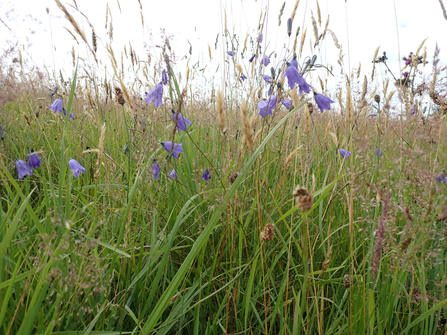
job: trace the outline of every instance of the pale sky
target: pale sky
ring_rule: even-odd
[[[291,14],[295,1],[286,1],[281,26],[278,28],[278,17],[283,1],[253,0],[157,0],[141,0],[145,21],[142,27],[138,0],[85,0],[61,1],[77,20],[91,43],[91,30],[85,18],[73,9],[75,3],[93,26],[98,36],[98,57],[105,65],[107,57],[104,51],[106,43],[110,42],[105,24],[107,3],[110,9],[113,22],[113,47],[118,58],[126,43],[129,52],[129,41],[143,60],[148,51],[156,58],[160,59],[160,49],[155,47],[159,41],[160,29],[164,28],[167,34],[173,36],[172,46],[178,58],[191,57],[190,67],[198,61],[201,69],[208,63],[206,73],[216,75],[217,66],[227,59],[226,48],[222,41],[222,7],[226,11],[228,29],[236,34],[242,45],[247,32],[255,39],[261,10],[267,13],[267,22],[263,31],[264,37],[263,48],[267,47],[267,54],[277,50],[279,59],[272,59],[272,65],[277,64],[280,57],[284,55],[284,45],[289,43],[286,31],[286,23]],[[431,64],[436,42],[441,50],[441,62],[447,65],[447,41],[445,37],[447,21],[444,17],[438,0],[427,0],[423,2],[414,0],[383,0],[369,1],[319,0],[323,24],[317,28],[321,34],[329,13],[330,17],[329,28],[335,32],[343,48],[345,73],[362,63],[362,74],[370,74],[372,67],[372,59],[375,49],[380,45],[379,57],[386,50],[389,64],[396,76],[399,72],[398,57],[400,49],[400,58],[417,49],[422,40],[426,38],[427,59]],[[2,0],[0,4],[0,34],[2,38],[0,49],[5,49],[14,44],[25,47],[24,57],[30,56],[36,66],[55,67],[57,73],[61,70],[68,77],[72,75],[71,50],[74,45],[77,54],[94,63],[78,35],[74,34],[79,42],[79,46],[65,28],[73,32],[73,28],[52,0]],[[299,27],[307,26],[307,38],[303,55],[312,55],[309,45],[309,37],[315,41],[310,13],[317,19],[316,0],[300,0],[293,26],[293,32]],[[338,52],[328,34],[320,49],[313,52],[319,56],[317,63],[332,65],[337,69]],[[243,60],[238,53],[235,59],[239,64],[248,64],[249,50]],[[185,61],[177,63],[179,72],[187,66]],[[208,42],[211,47],[213,59],[209,64]],[[216,36],[219,32],[219,42],[215,51]],[[188,52],[190,47],[188,39],[192,46],[192,56]],[[347,41],[349,36],[349,49]]]

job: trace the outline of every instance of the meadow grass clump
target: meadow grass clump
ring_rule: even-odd
[[[344,75],[344,86],[333,92],[324,79],[332,70],[320,63],[319,47],[328,30],[343,63],[342,49],[334,32],[322,25],[320,6],[312,17],[313,37],[292,30],[299,0],[286,24],[288,47],[276,52],[262,42],[269,28],[263,15],[250,42],[239,43],[227,27],[223,33],[223,86],[200,90],[188,65],[186,80],[179,80],[173,42],[164,35],[158,62],[151,69],[131,47],[128,69],[110,44],[103,46],[112,64],[112,78],[100,78],[92,64],[75,61],[70,85],[61,78],[54,89],[54,79],[30,69],[27,77],[21,77],[17,67],[0,72],[0,334],[220,334],[224,333],[283,334],[417,334],[442,334],[446,332],[447,132],[445,117],[445,68],[438,62],[439,50],[435,51],[431,78],[423,77],[420,69],[428,64],[423,42],[405,61],[403,73],[376,85],[374,71],[388,63],[386,53],[375,52],[372,79],[358,71]],[[75,32],[88,44],[80,24],[60,5]],[[310,45],[318,56],[304,57],[304,42],[312,38]],[[91,52],[96,54],[101,47],[94,29]],[[283,5],[278,20],[285,14]]]

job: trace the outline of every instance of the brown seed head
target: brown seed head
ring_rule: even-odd
[[[233,173],[229,176],[229,180],[232,185],[238,176],[239,174],[239,173],[235,172]]]
[[[349,274],[345,274],[343,279],[344,285],[346,289],[350,288],[352,285],[351,281],[350,276]]]
[[[297,207],[303,212],[310,210],[312,206],[313,202],[313,197],[308,190],[299,186],[298,186],[293,193],[293,195],[295,198]]]
[[[380,99],[381,99],[379,95],[376,94],[374,97],[374,99],[376,103],[380,103]]]
[[[265,227],[260,236],[262,240],[267,242],[272,240],[274,237],[274,224],[270,223],[268,223]]]
[[[115,87],[115,94],[117,102],[121,105],[124,105],[125,101],[124,96],[122,91],[119,87]]]

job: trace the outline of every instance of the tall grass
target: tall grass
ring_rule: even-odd
[[[384,87],[368,87],[367,77],[360,88],[355,83],[360,73],[346,76],[346,85],[337,92],[339,99],[329,110],[321,114],[310,95],[299,96],[282,78],[283,66],[274,68],[279,93],[294,100],[291,109],[279,108],[262,120],[256,107],[264,93],[260,58],[246,65],[249,84],[243,87],[236,58],[230,58],[226,69],[228,88],[193,97],[193,80],[182,84],[171,60],[167,41],[162,49],[169,80],[161,108],[141,101],[138,89],[127,83],[109,47],[114,71],[113,85],[91,73],[93,81],[79,82],[80,69],[74,68],[72,84],[59,90],[67,104],[67,117],[49,110],[48,90],[29,75],[29,82],[12,72],[2,74],[1,89],[10,96],[1,108],[0,123],[5,130],[0,157],[0,334],[443,334],[446,330],[446,261],[447,175],[441,175],[447,163],[444,85],[441,66],[435,59],[433,85],[418,86],[420,76],[409,82],[384,83]],[[32,147],[40,155],[43,164],[31,175],[19,180],[14,166],[17,159],[25,160]],[[178,132],[170,114],[171,107],[193,122],[186,132]],[[167,156],[159,141],[182,143],[184,151],[178,159]],[[312,85],[328,96],[330,90],[318,76],[329,71],[321,68],[312,73]],[[74,157],[87,171],[76,179],[67,164]],[[299,186],[308,197],[310,208],[303,208],[293,194]],[[161,178],[153,179],[151,168],[154,158],[161,166]],[[123,107],[115,100],[114,87],[121,87]],[[211,172],[211,181],[201,179],[205,168]],[[306,40],[297,34],[293,49]],[[350,150],[351,156],[342,158],[339,149]],[[425,64],[414,61],[414,73]],[[15,84],[23,89],[7,92]],[[168,177],[175,168],[178,179]],[[257,43],[252,52],[263,51]],[[292,48],[284,57],[292,58]],[[161,73],[151,74],[159,81]],[[320,38],[325,39],[327,24]],[[298,64],[305,66],[303,55]],[[232,34],[224,32],[230,42]],[[319,7],[317,18],[321,27]]]

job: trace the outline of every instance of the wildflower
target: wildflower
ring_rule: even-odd
[[[192,124],[192,122],[188,119],[184,117],[181,113],[176,112],[173,110],[172,110],[174,122],[178,123],[177,124],[178,131],[180,134],[180,130],[187,131],[187,126]]]
[[[159,165],[157,161],[155,159],[152,166],[153,177],[154,179],[159,180],[160,176],[160,174],[161,170]]]
[[[268,65],[270,62],[270,60],[268,56],[266,55],[264,55],[261,60],[261,64],[262,64],[266,66],[268,66]]]
[[[178,177],[176,173],[176,171],[174,168],[169,175],[170,178],[173,179],[177,179]]]
[[[350,156],[351,154],[351,152],[344,149],[339,149],[339,153],[341,154],[343,158],[346,158]]]
[[[292,105],[292,100],[282,100],[281,102],[286,108],[290,109]]]
[[[247,78],[243,73],[240,77],[242,81],[246,81],[244,80],[247,79]]]
[[[407,71],[402,74],[405,79],[409,74],[409,72]]]
[[[157,108],[162,104],[163,88],[162,83],[158,83],[146,96],[146,103],[151,103],[153,100],[156,108]]]
[[[290,61],[290,65],[294,66],[298,71],[298,68],[297,57],[295,53],[294,56],[292,60]]]
[[[71,113],[69,114],[69,118],[74,119],[74,115],[75,114]],[[66,112],[65,108],[62,109],[64,116],[66,116],[67,110]]]
[[[163,85],[167,85],[168,81],[168,79],[166,71],[163,71],[162,74],[162,83]]]
[[[321,112],[323,113],[324,110],[330,110],[330,103],[334,103],[334,101],[327,97],[322,94],[321,94],[314,92],[314,98],[316,103]]]
[[[234,56],[235,53],[232,51],[227,51],[227,54],[231,56]]]
[[[256,55],[256,54],[252,56],[249,60],[250,63],[253,61]]]
[[[264,75],[263,77],[265,81],[269,84],[271,83],[272,77],[268,76],[269,75]]]
[[[409,58],[405,60],[405,65],[409,65],[411,62],[412,61],[411,58]]]
[[[183,144],[181,143],[175,143],[168,141],[164,141],[166,142],[161,142],[161,144],[165,150],[170,154],[172,149],[172,155],[173,157],[178,159],[179,157],[178,155],[184,151],[182,147]]]
[[[26,162],[22,160],[18,160],[16,163],[16,168],[18,173],[18,177],[19,179],[23,179],[26,175],[33,175],[33,172],[31,168]]]
[[[263,34],[261,33],[262,34],[258,37],[257,41],[259,44],[262,43],[263,39]]]
[[[258,108],[259,112],[258,114],[263,118],[268,115],[272,115],[272,112],[275,107],[277,102],[278,96],[276,93],[275,95],[271,97],[268,101],[263,100],[258,103]]]
[[[210,171],[207,169],[203,172],[202,177],[201,179],[205,180],[207,183],[211,178]]]
[[[30,167],[34,169],[40,167],[41,163],[41,162],[37,153],[33,153],[28,156],[28,162]]]
[[[305,80],[299,73],[297,69],[289,64],[282,78],[287,77],[290,89],[294,88],[296,83],[299,87],[299,93],[301,96],[302,92],[309,93],[312,86],[308,84]]]
[[[69,162],[69,167],[73,172],[74,177],[78,178],[81,172],[85,174],[86,172],[85,168],[81,166],[79,162],[74,159],[70,159]]]
[[[376,148],[376,155],[380,157],[383,156],[383,153],[381,149],[377,147]]]
[[[446,185],[447,183],[447,176],[445,177],[444,178],[444,173],[442,172],[436,177],[436,181],[445,183]]]
[[[55,113],[61,112],[62,110],[62,100],[60,99],[56,99],[49,108],[50,109]]]

